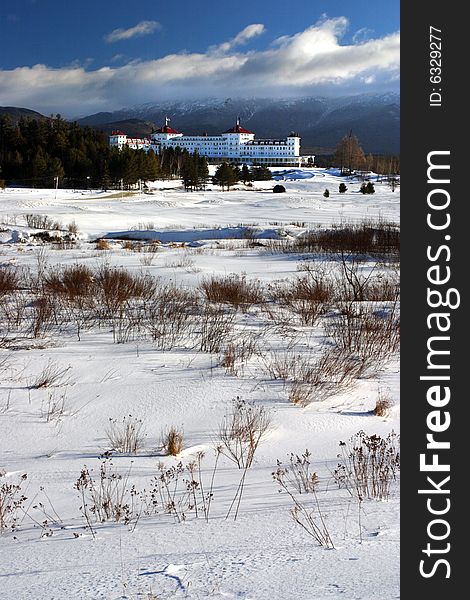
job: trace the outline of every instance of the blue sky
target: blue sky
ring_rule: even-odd
[[[201,0],[196,1],[126,0],[83,0],[72,2],[53,0],[2,0],[0,7],[0,104],[26,105],[31,108],[68,113],[112,109],[141,102],[163,99],[234,95],[266,96],[275,93],[286,96],[356,93],[362,84],[368,86],[367,92],[398,88],[399,0],[297,0],[288,4],[287,0],[240,0],[236,3]]]

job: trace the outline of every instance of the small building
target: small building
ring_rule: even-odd
[[[301,156],[300,149],[300,135],[292,131],[285,139],[256,139],[254,133],[241,126],[239,118],[234,126],[221,134],[188,136],[181,133],[169,126],[169,119],[166,117],[164,125],[150,134],[149,138],[130,138],[121,131],[114,131],[109,138],[110,145],[121,148],[125,146],[135,149],[153,150],[158,154],[162,148],[180,147],[192,153],[196,152],[205,157],[211,162],[225,161],[242,164],[261,164],[275,166],[299,166],[306,163],[313,164],[314,157]]]

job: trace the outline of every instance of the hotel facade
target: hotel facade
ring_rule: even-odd
[[[121,131],[114,131],[109,138],[110,145],[122,148],[126,146],[135,149],[152,150],[158,154],[162,148],[171,148],[180,147],[192,153],[197,152],[212,162],[224,160],[235,163],[244,164],[260,164],[276,166],[300,166],[306,163],[313,164],[314,156],[300,156],[300,136],[296,133],[290,133],[285,139],[255,139],[255,134],[241,126],[238,118],[235,126],[221,134],[190,136],[179,132],[169,126],[169,120],[166,119],[165,125],[155,131],[147,138],[131,138]]]

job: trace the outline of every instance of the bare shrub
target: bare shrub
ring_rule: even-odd
[[[77,336],[79,341],[82,328],[88,323],[94,323],[94,315],[93,310],[96,305],[97,288],[94,274],[87,266],[78,264],[66,268],[61,271],[52,271],[47,274],[44,279],[44,290],[52,294],[61,301],[61,305],[66,319],[75,322],[77,330]]]
[[[131,298],[150,299],[154,293],[156,288],[156,281],[151,277],[144,274],[134,274],[124,269],[112,268],[105,266],[100,269],[96,275],[96,280],[103,298],[104,302],[110,313],[113,313],[125,305]]]
[[[375,408],[374,406],[373,413],[374,415],[380,417],[388,417],[393,406],[393,400],[389,397],[383,394],[383,392],[379,392],[378,399],[377,397]]]
[[[111,246],[109,242],[105,239],[98,239],[95,244],[95,249],[98,250],[103,251],[110,250],[111,248]]]
[[[160,349],[170,350],[177,344],[182,342],[185,336],[190,334],[192,327],[192,319],[197,307],[197,298],[194,292],[178,288],[173,285],[166,285],[158,288],[158,292],[152,300],[146,304],[145,311],[145,325],[152,338]]]
[[[233,306],[237,309],[242,308],[245,310],[254,304],[261,304],[264,300],[264,292],[259,280],[247,281],[246,276],[237,274],[231,274],[227,276],[220,276],[214,275],[209,278],[204,280],[201,284],[201,288],[208,302],[214,303],[229,304]]]
[[[13,271],[12,269],[1,266],[0,269],[0,297],[10,294],[16,291],[18,287],[19,283],[19,278],[17,272]]]
[[[286,335],[296,330],[292,329],[298,325],[298,317],[288,306],[283,303],[279,304],[275,302],[267,302],[261,306],[262,313],[269,322],[269,326],[276,332]]]
[[[237,342],[230,342],[225,348],[222,355],[221,366],[224,367],[227,374],[238,376],[243,369],[248,360],[255,354],[259,353],[257,339],[253,334],[251,335],[244,335],[238,336]]]
[[[0,339],[3,339],[12,330],[20,328],[24,322],[28,311],[27,308],[30,303],[30,296],[26,290],[17,289],[14,294],[8,294],[0,295],[0,319],[2,319],[4,326]]]
[[[125,417],[120,421],[110,418],[106,432],[107,437],[112,450],[120,453],[135,454],[140,450],[143,445],[145,436],[143,429],[143,421],[129,415]]]
[[[74,219],[67,225],[67,230],[69,234],[76,235],[79,233],[79,229],[77,224]]]
[[[300,277],[290,282],[273,286],[271,290],[271,296],[275,302],[277,302],[293,311],[300,319],[303,325],[313,326],[319,317],[327,311],[333,299],[333,286],[331,281],[325,274],[323,270],[319,269],[315,270],[311,269],[306,276]]]
[[[238,371],[236,368],[236,361],[237,359],[236,346],[230,342],[224,350],[221,361],[221,366],[223,366],[228,374],[234,375],[238,375]]]
[[[272,420],[268,410],[264,406],[245,401],[237,397],[232,403],[231,411],[227,414],[219,428],[218,435],[220,442],[221,452],[228,458],[236,464],[239,469],[245,469],[251,467],[257,449],[261,441],[272,428]]]
[[[368,301],[383,302],[396,302],[400,296],[400,281],[399,272],[396,270],[388,270],[388,272],[377,274],[369,279],[368,284],[365,290],[365,299]]]
[[[312,349],[309,349],[305,352],[301,353],[290,350],[271,352],[265,360],[265,367],[268,374],[275,380],[289,381],[301,383],[315,383],[318,379],[318,367],[316,366],[319,360]]]
[[[329,320],[325,328],[327,335],[331,337],[340,351],[357,356],[362,361],[364,370],[371,367],[377,368],[395,352],[399,349],[400,339],[400,324],[398,314],[398,308],[396,304],[389,308],[373,304],[344,303],[335,317]]]
[[[29,386],[32,389],[38,389],[50,387],[57,387],[65,385],[70,382],[70,378],[65,375],[71,370],[71,366],[63,368],[50,359],[47,364]]]
[[[311,384],[294,381],[288,384],[288,399],[291,403],[302,407],[306,406],[312,402],[314,398],[314,388]]]
[[[319,484],[319,479],[316,473],[311,470],[311,454],[307,448],[300,456],[292,452],[289,456],[289,465],[283,466],[283,477],[286,482],[300,494],[304,494],[313,493],[317,488]],[[278,467],[282,466],[281,462],[277,461]]]
[[[321,546],[328,548],[335,548],[322,512],[317,493],[318,481],[316,474],[310,472],[310,454],[308,450],[300,457],[291,453],[289,466],[283,466],[282,462],[277,461],[277,469],[272,473],[273,481],[279,486],[279,490],[289,496],[293,504],[290,513],[293,520]],[[306,494],[313,495],[313,500],[311,501],[305,497]],[[300,498],[303,493],[304,497]]]
[[[200,350],[204,352],[219,353],[224,345],[230,340],[233,330],[234,313],[227,313],[222,305],[214,306],[207,304],[203,306],[200,316]]]
[[[181,461],[177,464],[169,467],[161,463],[158,466],[158,475],[152,479],[150,493],[150,513],[152,510],[152,504],[156,505],[157,499],[159,500],[164,512],[175,517],[176,521],[180,523],[185,521],[191,512],[195,517],[204,516],[205,520],[209,520],[213,494],[214,480],[216,475],[220,453],[217,449],[215,462],[210,475],[210,481],[204,481],[202,467],[202,463],[205,456],[203,452],[198,452],[195,459],[184,465]]]
[[[289,401],[300,406],[305,406],[314,401],[323,401],[332,395],[349,387],[363,372],[363,363],[348,352],[337,349],[325,348],[317,355],[311,351],[304,354],[292,352],[272,353],[265,362],[267,373],[274,379],[283,380],[287,386]]]
[[[400,468],[399,436],[395,432],[391,432],[384,438],[378,435],[367,436],[364,431],[360,431],[346,442],[340,441],[341,453],[337,456],[340,460],[333,474],[335,480],[339,487],[347,489],[350,494],[360,501],[373,498],[379,500],[385,500],[389,497],[392,483],[396,478]]]
[[[65,412],[66,402],[66,392],[62,392],[50,391],[46,402],[43,401],[41,408],[41,417],[47,422],[58,422],[63,416]]]
[[[167,455],[176,456],[183,450],[184,444],[184,434],[183,430],[175,426],[170,426],[162,433],[161,442],[161,446],[163,450]]]
[[[62,271],[52,271],[45,275],[44,280],[45,289],[54,294],[63,295],[71,300],[75,300],[79,298],[92,296],[96,293],[95,282],[95,278],[93,272],[85,265],[78,264],[69,267],[65,267]]]
[[[27,226],[35,229],[50,230],[57,230],[61,229],[60,222],[56,221],[45,215],[35,214],[25,214],[24,216]]]
[[[105,265],[98,272],[96,276],[99,293],[99,299],[103,309],[102,317],[109,320],[112,326],[114,341],[122,342],[127,341],[129,334],[129,326],[133,324],[126,321],[126,311],[129,313],[133,301],[139,302],[152,299],[156,289],[156,280],[147,274],[134,274],[123,269],[113,268]]]
[[[132,249],[141,253],[140,263],[144,266],[149,267],[153,264],[154,259],[159,251],[159,243],[153,242],[147,244],[142,244],[134,245]]]
[[[14,483],[4,479],[4,473],[0,472],[0,535],[3,535],[9,531],[13,531],[17,528],[19,517],[24,511],[23,507],[27,499],[22,492],[22,484],[27,478],[26,474],[22,475],[18,483]]]
[[[294,245],[292,241],[288,239],[269,239],[263,242],[265,252],[271,254],[284,254],[294,252]]]
[[[105,457],[100,464],[99,474],[95,475],[93,470],[84,466],[74,487],[79,493],[81,500],[80,511],[94,537],[93,523],[104,523],[108,521],[121,522],[127,524],[134,519],[138,519],[138,514],[135,509],[132,491],[129,487],[129,478],[131,471],[131,467],[123,474],[119,473],[115,468],[112,461],[109,457]]]
[[[168,268],[181,268],[189,272],[196,272],[199,270],[196,268],[195,261],[187,254],[189,253],[185,252],[176,256],[167,258],[165,261],[164,266]]]
[[[156,228],[155,224],[152,220],[147,222],[140,222],[130,228],[132,230],[142,231],[146,231],[155,230]]]
[[[143,253],[140,259],[140,264],[143,266],[148,267],[152,266],[155,256],[155,254],[151,253]]]
[[[54,297],[52,296],[41,296],[31,302],[31,324],[30,328],[31,334],[35,339],[46,334],[54,325],[55,308]]]
[[[309,231],[296,238],[292,248],[294,252],[325,253],[347,253],[398,257],[400,249],[400,228],[395,224],[380,220],[376,221],[365,221],[361,223],[346,223],[327,229],[319,229],[315,231]]]
[[[340,273],[336,276],[335,285],[335,292],[336,298],[339,302],[350,301],[384,301],[397,302],[400,295],[400,286],[399,273],[397,269],[393,267],[387,267],[386,272],[384,266],[377,262],[372,264],[366,262],[354,255],[347,255],[342,254],[339,262],[340,266]]]
[[[363,301],[367,300],[367,291],[377,265],[376,263],[371,269],[364,271],[361,267],[363,260],[354,255],[346,255],[343,253],[340,260],[341,269],[341,273],[337,280],[337,287],[338,299],[341,301]]]

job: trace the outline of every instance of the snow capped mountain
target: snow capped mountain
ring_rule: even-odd
[[[247,98],[210,98],[192,101],[148,103],[111,112],[103,112],[77,119],[80,124],[101,128],[106,131],[116,126],[124,129],[132,119],[131,128],[127,133],[137,135],[149,133],[154,125],[160,125],[167,115],[175,127],[186,134],[219,133],[235,122],[238,115],[243,125],[256,133],[257,137],[283,137],[293,130],[299,131],[302,137],[302,146],[318,152],[327,152],[334,148],[339,140],[352,129],[366,152],[381,153],[399,153],[399,127],[400,95],[393,93],[380,94],[365,94],[336,98],[314,97],[291,99]]]

